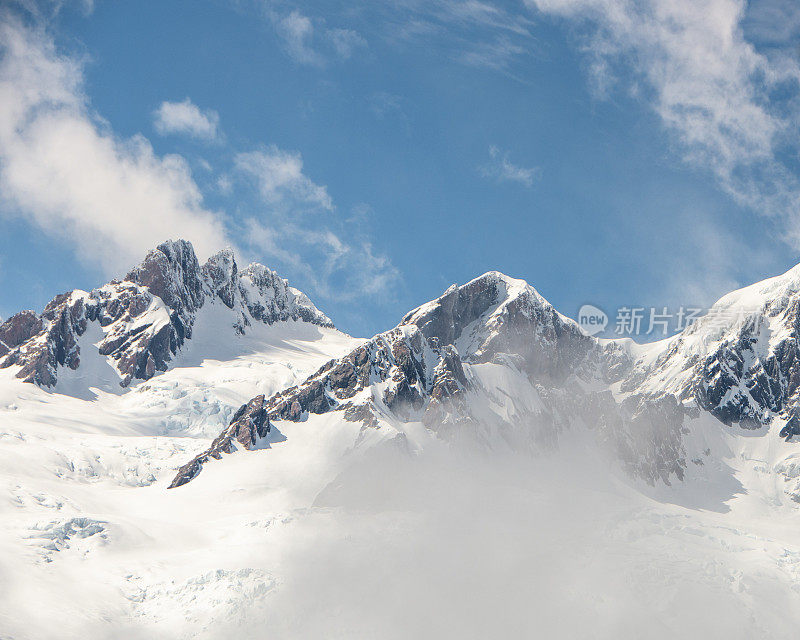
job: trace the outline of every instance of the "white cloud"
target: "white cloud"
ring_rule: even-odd
[[[158,109],[153,113],[155,129],[162,135],[173,134],[184,134],[196,138],[210,141],[216,139],[218,135],[219,116],[214,110],[202,110],[187,97],[183,102],[162,102]]]
[[[783,56],[776,58],[759,51],[745,39],[742,23],[747,7],[745,0],[642,0],[525,0],[528,4],[544,13],[568,19],[589,34],[585,42],[595,84],[605,90],[627,81],[629,89],[647,100],[677,142],[687,163],[713,172],[722,188],[740,203],[762,213],[783,216],[796,243],[800,245],[800,183],[779,157],[788,150],[797,151],[797,84],[800,74],[796,60]]]
[[[303,161],[300,153],[284,151],[273,145],[260,151],[246,152],[237,154],[234,161],[236,170],[254,181],[263,199],[270,204],[277,204],[281,203],[296,206],[309,206],[332,210],[333,204],[325,186],[317,185],[303,173]]]
[[[47,233],[69,239],[81,258],[116,273],[142,257],[143,253],[165,239],[178,236],[191,240],[202,256],[230,243],[220,215],[204,208],[200,192],[184,159],[176,155],[158,156],[144,136],[121,139],[104,123],[91,113],[82,89],[82,70],[80,64],[59,54],[50,38],[41,30],[26,27],[12,17],[0,19],[0,188],[4,212],[14,211]]]
[[[539,177],[540,171],[537,167],[526,168],[514,164],[510,161],[506,152],[502,152],[497,146],[490,146],[489,150],[490,162],[480,168],[481,174],[485,177],[492,178],[498,181],[505,181],[516,182],[530,188],[535,180]]]

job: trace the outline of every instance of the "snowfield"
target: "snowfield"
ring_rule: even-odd
[[[222,491],[203,489],[214,475],[180,493],[166,491],[169,476],[188,458],[205,447],[241,404],[257,393],[271,394],[302,379],[329,360],[359,343],[338,331],[298,322],[256,327],[222,352],[215,345],[216,324],[212,308],[199,319],[195,338],[169,373],[122,390],[115,372],[94,352],[97,363],[83,363],[77,372],[66,370],[54,393],[16,379],[14,367],[0,371],[0,488],[0,637],[25,638],[70,637],[123,627],[140,628],[139,618],[161,623],[161,615],[172,616],[178,611],[169,599],[186,600],[181,615],[215,618],[214,607],[203,612],[197,596],[207,581],[225,601],[252,588],[254,597],[264,591],[256,571],[227,573],[219,566],[197,575],[179,556],[210,553],[209,559],[223,552],[224,538],[258,518],[268,520],[273,510],[285,511],[294,503],[302,504],[315,489],[310,475],[298,474],[298,464],[308,472],[319,466],[322,480],[326,461],[348,445],[334,439],[327,445],[300,446],[303,455],[289,460],[273,455],[269,478],[248,468]],[[245,508],[237,498],[254,482],[259,497]],[[171,556],[182,566],[187,585],[171,585],[179,568],[166,562]],[[241,461],[251,463],[270,451],[257,451]],[[303,424],[291,439],[300,445]],[[272,440],[285,440],[274,429]],[[169,595],[155,599],[159,588]]]
[[[199,319],[194,340],[169,372],[122,391],[98,374],[99,366],[78,369],[100,385],[76,398],[67,394],[85,381],[63,379],[55,393],[13,379],[13,369],[0,371],[0,638],[141,638],[470,638],[503,637],[621,638],[794,638],[800,619],[800,508],[793,498],[800,488],[800,452],[774,435],[726,427],[706,413],[689,424],[690,449],[708,452],[690,465],[685,482],[651,487],[628,478],[595,450],[585,432],[564,432],[556,452],[519,454],[499,445],[491,451],[448,447],[413,422],[403,434],[388,426],[369,430],[332,412],[299,422],[278,421],[264,446],[211,463],[195,481],[172,491],[166,488],[177,467],[206,446],[240,404],[259,392],[268,394],[294,383],[361,342],[330,329],[293,322],[259,328],[225,351],[214,345],[214,318]],[[494,381],[524,396],[518,380]],[[491,365],[480,365],[475,372],[492,381]]]

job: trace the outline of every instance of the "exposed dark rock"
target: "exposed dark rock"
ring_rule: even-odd
[[[18,313],[12,316],[0,325],[0,356],[5,355],[10,350],[18,346],[40,332],[43,327],[42,321],[33,311],[27,310]]]
[[[196,255],[191,244],[183,240],[164,242],[155,249],[149,252],[142,263],[128,273],[125,279],[140,285],[159,298],[171,309],[182,315],[188,315],[201,307],[205,300],[204,282]]]
[[[227,307],[232,309],[236,302],[236,295],[239,283],[238,270],[232,249],[225,249],[212,256],[202,267],[203,276],[208,283],[213,294],[220,298]]]
[[[356,405],[346,404],[343,416],[346,421],[353,422],[361,422],[365,427],[378,428],[379,426],[379,422],[372,408],[366,404]]]
[[[781,430],[779,434],[780,437],[785,438],[787,442],[791,440],[793,436],[800,435],[800,417],[794,415],[784,426]]]
[[[275,272],[260,264],[253,263],[240,272],[238,289],[243,304],[247,311],[247,315],[259,322],[270,324],[278,321],[299,320],[320,326],[333,327],[333,323],[312,304],[305,294],[291,287],[285,279],[279,277]]]
[[[400,325],[415,324],[426,338],[438,340],[442,345],[458,343],[459,351],[471,363],[490,362],[502,353],[520,356],[520,361],[532,377],[547,377],[557,382],[575,374],[594,375],[593,369],[601,367],[605,362],[597,341],[581,332],[575,323],[565,319],[533,289],[521,281],[513,280],[496,272],[490,272],[461,287],[451,287],[440,298],[407,314]]]
[[[265,395],[258,395],[240,408],[234,415],[228,427],[212,443],[208,449],[180,468],[169,488],[179,487],[193,479],[200,473],[203,465],[211,458],[220,459],[223,453],[230,453],[234,451],[237,443],[245,449],[253,449],[261,439],[265,438],[271,429],[265,406]]]

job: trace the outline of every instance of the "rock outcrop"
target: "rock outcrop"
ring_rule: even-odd
[[[179,487],[195,478],[199,473],[203,466],[210,458],[219,459],[222,453],[232,453],[238,445],[248,450],[256,447],[260,440],[266,437],[270,431],[270,424],[265,406],[265,399],[263,395],[259,395],[240,407],[234,415],[229,425],[212,443],[208,449],[180,468],[169,488]]]

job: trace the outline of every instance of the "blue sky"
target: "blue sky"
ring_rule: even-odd
[[[567,316],[590,302],[612,313],[619,306],[707,305],[732,288],[781,272],[799,261],[798,111],[800,12],[790,1],[599,0],[315,2],[242,1],[108,2],[90,3],[23,2],[0,12],[0,316],[25,308],[40,310],[53,295],[72,288],[90,288],[124,272],[162,239],[186,236],[202,256],[230,244],[243,259],[264,262],[305,292],[346,332],[367,336],[395,325],[407,310],[492,268],[527,280]]]

